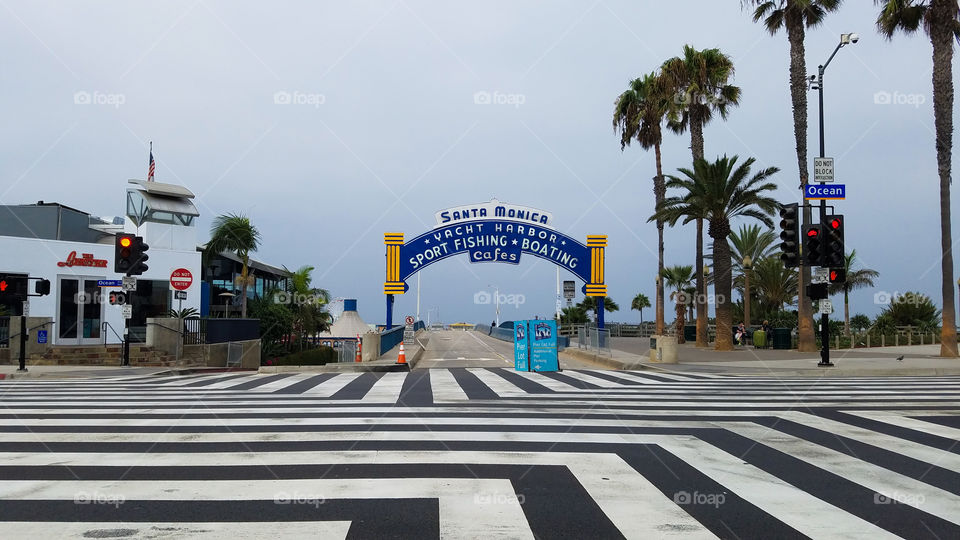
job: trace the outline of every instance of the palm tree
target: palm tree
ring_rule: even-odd
[[[204,254],[207,259],[215,254],[225,251],[233,251],[241,261],[242,265],[241,275],[236,279],[241,288],[241,316],[245,318],[247,313],[247,289],[251,284],[249,269],[249,253],[255,251],[260,246],[261,236],[259,232],[249,219],[241,214],[231,214],[217,216],[214,220],[211,227],[211,238],[206,247]]]
[[[761,21],[772,36],[785,28],[789,44],[789,84],[793,113],[794,132],[801,188],[806,185],[809,179],[807,160],[807,112],[807,72],[805,64],[805,29],[818,27],[829,13],[839,9],[842,0],[741,0],[741,5],[757,6],[752,15],[755,22]],[[798,351],[811,353],[817,349],[812,320],[812,306],[806,295],[800,295],[799,306]],[[810,268],[802,266],[798,286],[802,289],[804,283],[810,282]],[[812,223],[811,209],[804,207],[803,224]]]
[[[704,157],[703,127],[718,113],[725,121],[730,107],[739,105],[741,89],[728,83],[735,73],[732,60],[718,49],[698,50],[686,44],[682,55],[666,61],[661,68],[666,87],[673,89],[679,107],[671,113],[668,125],[678,133],[690,128],[692,158],[694,162]],[[707,311],[705,280],[703,276],[703,216],[695,216],[697,230],[696,249],[697,327],[697,346],[708,347]]]
[[[328,329],[331,321],[330,314],[323,308],[330,302],[330,293],[325,289],[312,287],[312,273],[316,268],[307,265],[301,267],[290,275],[289,281],[290,285],[289,295],[292,301],[292,310],[294,314],[294,328],[299,336],[305,337]]]
[[[855,270],[853,268],[856,262],[856,250],[852,250],[850,253],[846,254],[844,268],[847,277],[843,283],[836,284],[832,284],[830,288],[830,294],[844,293],[844,335],[849,336],[850,332],[849,297],[850,291],[866,287],[875,287],[874,279],[879,277],[879,272],[875,270],[866,268]]]
[[[690,300],[684,290],[690,284],[693,279],[693,265],[679,265],[665,268],[661,275],[667,286],[669,286],[674,289],[670,296],[671,300],[676,300],[675,334],[678,344],[684,344],[683,327],[684,329],[686,307]]]
[[[664,87],[663,80],[653,72],[630,82],[628,89],[616,99],[613,121],[614,131],[621,134],[621,151],[635,139],[645,151],[653,148],[655,153],[656,173],[654,184],[655,203],[659,204],[665,198],[665,181],[662,170],[661,150],[662,138],[662,123],[674,104],[669,93]],[[664,287],[658,280],[656,294],[656,334],[661,335],[664,329]],[[664,266],[664,244],[663,237],[664,225],[662,221],[657,221],[658,237],[658,276],[662,273]]]
[[[922,26],[932,42],[933,50],[933,69],[932,76],[936,147],[940,187],[940,217],[941,239],[942,300],[941,357],[957,357],[958,353],[955,310],[954,305],[950,186],[951,181],[954,90],[952,75],[953,39],[960,39],[960,4],[957,0],[875,0],[876,4],[883,7],[876,23],[880,33],[890,40],[898,29],[907,34],[913,34]]]
[[[742,224],[738,232],[731,232],[729,239],[731,254],[731,271],[733,275],[733,286],[742,295],[745,309],[748,301],[745,295],[745,276],[749,273],[752,282],[755,278],[753,267],[761,261],[779,251],[775,243],[778,237],[772,229],[766,229],[754,224]],[[751,310],[758,291],[754,290],[749,301]],[[749,259],[750,263],[750,269],[743,263]],[[704,257],[712,262],[712,254]],[[745,310],[744,316],[748,314],[750,310]],[[712,242],[709,247],[712,252],[713,248]]]
[[[792,268],[786,268],[778,257],[765,257],[754,264],[751,275],[752,283],[752,288],[756,293],[761,304],[761,313],[772,314],[783,310],[784,304],[793,304],[798,295],[798,272]]]
[[[767,196],[764,192],[776,190],[776,185],[768,179],[780,170],[775,167],[764,169],[751,176],[751,167],[756,160],[749,158],[737,168],[738,156],[729,157],[725,156],[712,163],[702,159],[695,162],[693,170],[679,168],[684,177],[668,176],[667,188],[681,189],[682,196],[668,197],[657,211],[658,215],[667,222],[674,222],[681,217],[696,214],[705,215],[709,224],[708,233],[713,240],[714,282],[717,302],[716,313],[717,329],[716,350],[733,350],[731,293],[732,283],[730,246],[727,240],[731,232],[730,220],[740,216],[756,218],[771,228],[773,221],[769,218],[779,206],[777,201]]]
[[[640,324],[643,325],[643,320],[642,309],[651,307],[649,299],[642,293],[638,293],[632,301],[631,304],[631,310],[638,310],[640,313]]]
[[[605,296],[604,297],[586,297],[577,305],[586,313],[592,313],[596,316],[597,299],[602,298],[605,312],[614,312],[619,310],[619,305],[609,297]]]

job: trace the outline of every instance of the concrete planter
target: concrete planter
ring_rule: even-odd
[[[656,348],[650,350],[650,361],[656,363],[675,364],[678,360],[677,347],[678,349],[676,336],[655,336],[656,340]]]

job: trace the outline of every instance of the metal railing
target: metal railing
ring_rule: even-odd
[[[587,326],[581,326],[577,328],[577,344],[578,348],[596,352],[598,354],[604,354],[612,356],[612,351],[610,345],[610,330]]]
[[[207,319],[197,318],[184,318],[183,345],[197,345],[206,343],[207,325]]]

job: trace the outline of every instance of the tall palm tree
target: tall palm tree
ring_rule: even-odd
[[[852,250],[851,252],[845,255],[844,269],[846,274],[846,278],[844,282],[839,284],[832,284],[829,293],[834,294],[843,293],[844,297],[844,335],[850,336],[849,292],[853,290],[866,287],[875,287],[874,279],[879,277],[879,272],[873,269],[865,268],[854,270],[856,259],[856,250]]]
[[[249,258],[249,253],[255,251],[260,246],[261,236],[257,229],[246,216],[231,213],[217,216],[214,220],[211,227],[211,238],[206,247],[205,254],[207,258],[225,251],[234,252],[241,261],[242,265],[241,274],[237,280],[241,288],[241,316],[245,318],[247,313],[247,289],[250,285]]]
[[[874,0],[882,9],[877,21],[879,32],[889,39],[899,30],[911,35],[922,26],[932,42],[933,50],[933,69],[932,76],[936,147],[940,187],[940,203],[942,302],[941,357],[958,357],[955,304],[953,284],[953,271],[950,190],[951,183],[954,88],[952,76],[953,39],[960,41],[960,2],[956,0]]]
[[[636,310],[640,312],[640,324],[643,325],[643,317],[642,313],[643,309],[651,307],[651,305],[648,297],[642,293],[638,293],[632,301],[631,304],[631,310]]]
[[[683,331],[686,308],[690,301],[683,289],[688,287],[693,279],[693,265],[678,265],[665,268],[661,275],[667,286],[669,286],[674,289],[670,296],[671,300],[676,300],[675,319],[675,334],[678,344],[684,344],[684,340]]]
[[[665,181],[662,170],[661,150],[663,121],[673,106],[672,95],[665,88],[662,79],[654,72],[631,81],[628,89],[616,99],[613,121],[614,131],[621,134],[621,151],[634,140],[645,150],[654,149],[656,169],[654,184],[655,203],[659,204],[665,198]],[[658,279],[656,294],[656,334],[662,334],[664,327],[664,288]],[[664,225],[662,221],[658,221],[658,276],[662,273],[664,266],[664,244],[663,237]]]
[[[739,216],[756,218],[771,228],[772,224],[770,217],[778,207],[778,202],[764,193],[776,190],[776,184],[768,180],[780,169],[773,167],[763,169],[751,176],[751,168],[755,160],[751,157],[737,167],[738,156],[729,157],[725,156],[711,163],[701,159],[694,162],[694,169],[678,169],[684,177],[668,176],[667,187],[681,190],[681,195],[667,198],[656,213],[667,222],[675,221],[681,217],[699,213],[705,216],[708,222],[708,233],[713,240],[714,284],[716,295],[716,319],[717,331],[715,350],[733,350],[732,335],[732,310],[731,301],[732,283],[730,246],[727,240],[731,232],[730,221]],[[695,211],[688,210],[691,206],[700,208]]]
[[[703,127],[717,114],[725,120],[731,107],[739,105],[741,89],[729,83],[735,73],[732,60],[718,49],[698,50],[685,44],[682,57],[676,57],[666,61],[661,68],[666,87],[673,89],[678,108],[671,112],[668,125],[678,133],[690,128],[692,158],[694,162],[704,157]],[[708,343],[706,288],[703,273],[703,226],[704,216],[695,216],[697,231],[696,248],[697,326],[697,346],[706,347]]]
[[[789,43],[789,84],[793,113],[794,132],[801,188],[809,181],[807,154],[807,120],[808,116],[807,97],[808,83],[805,62],[805,29],[820,26],[828,13],[838,10],[843,0],[741,0],[741,6],[750,5],[757,7],[753,13],[753,21],[761,21],[772,36],[784,29]],[[798,351],[811,353],[817,349],[812,316],[812,307],[809,299],[804,295],[800,295],[799,306]],[[804,283],[810,283],[810,267],[802,266],[798,286],[802,289]],[[803,224],[812,223],[811,209],[805,207],[803,213]]]

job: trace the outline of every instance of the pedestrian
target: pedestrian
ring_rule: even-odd
[[[743,345],[745,340],[745,326],[742,321],[737,327],[735,337],[737,345]]]
[[[763,320],[761,327],[761,330],[768,334],[770,330],[770,328],[768,320]]]

